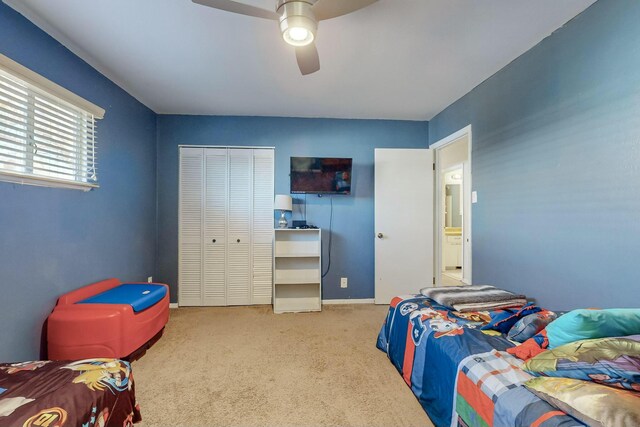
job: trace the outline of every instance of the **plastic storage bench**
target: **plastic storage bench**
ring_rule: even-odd
[[[59,299],[47,322],[47,336],[48,358],[52,360],[75,360],[100,357],[117,358],[127,358],[142,350],[143,351],[160,336],[169,318],[169,290],[167,284],[147,283],[137,283],[123,284],[117,279],[109,279],[80,288],[63,295]]]

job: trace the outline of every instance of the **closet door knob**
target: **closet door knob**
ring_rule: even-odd
[[[212,239],[212,243],[216,243],[216,239]]]
[[[240,243],[240,239],[237,239],[237,243]]]

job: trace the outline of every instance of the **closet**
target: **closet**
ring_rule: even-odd
[[[271,304],[272,294],[272,261],[274,174],[274,150],[269,148],[185,147],[180,147],[179,194],[179,254],[178,293],[180,306],[211,306]]]

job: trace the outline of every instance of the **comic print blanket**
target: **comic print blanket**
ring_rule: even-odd
[[[579,426],[583,424],[548,404],[527,390],[522,384],[532,377],[520,368],[522,362],[507,353],[506,349],[514,345],[499,332],[479,329],[494,318],[504,316],[504,310],[460,313],[449,309],[422,295],[411,295],[393,298],[378,338],[377,347],[386,353],[436,426],[513,426],[560,427]]]
[[[38,361],[9,364],[0,364],[0,426],[39,427],[73,427],[116,426],[128,427],[141,420],[140,411],[135,399],[135,392],[130,363],[115,359],[90,359],[70,362],[50,361]]]

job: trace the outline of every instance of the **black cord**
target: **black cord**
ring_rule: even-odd
[[[330,196],[330,214],[329,233],[328,254],[328,263],[326,273],[322,274],[322,278],[323,278],[327,275],[330,270],[331,264],[331,259],[332,237],[332,230],[333,208],[333,198],[334,197]]]

